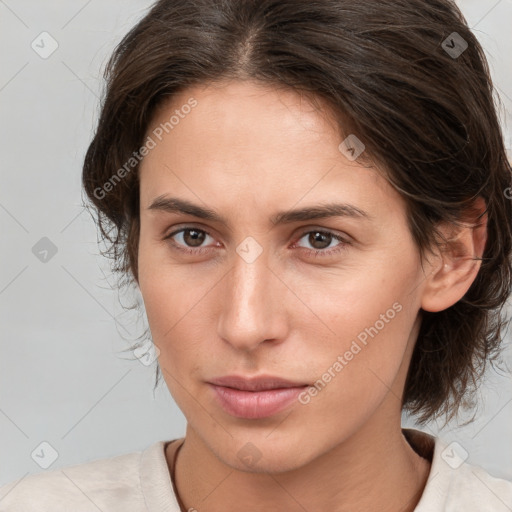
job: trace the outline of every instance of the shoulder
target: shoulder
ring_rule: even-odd
[[[453,474],[446,477],[449,483],[449,492],[447,496],[447,503],[448,507],[457,507],[467,511],[490,512],[510,512],[512,509],[512,481],[507,480],[493,476],[480,466],[467,463],[463,463],[457,470],[449,468]]]
[[[122,510],[127,512],[145,510],[140,484],[140,462],[143,452],[140,451],[108,458],[98,459],[84,463],[36,474],[30,474],[0,487],[0,512],[41,512],[46,511],[57,512],[73,510],[82,512],[113,511]],[[158,448],[162,443],[161,441],[152,445],[148,450]]]
[[[480,466],[467,463],[467,452],[456,442],[449,443],[440,438],[435,438],[435,444],[429,477],[421,498],[414,512],[428,512],[435,510],[450,512],[460,511],[469,512],[512,512],[512,481],[507,480],[493,476]]]

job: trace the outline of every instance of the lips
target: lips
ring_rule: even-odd
[[[208,382],[212,390],[216,403],[227,413],[235,417],[247,419],[257,419],[269,417],[282,411],[297,402],[297,398],[308,384],[287,380],[273,376],[262,376],[254,378],[246,378],[238,376],[227,376],[213,379]]]
[[[257,377],[249,378],[233,375],[211,379],[209,382],[215,385],[246,391],[263,391],[267,390],[307,386],[308,384],[304,382],[296,382],[288,380],[275,376],[268,376],[266,375]]]

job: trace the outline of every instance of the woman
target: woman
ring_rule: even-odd
[[[401,413],[408,410],[423,424],[442,415],[449,419],[470,405],[484,368],[499,356],[504,318],[501,310],[511,290],[511,173],[492,96],[493,89],[483,51],[457,7],[449,0],[356,1],[352,0],[160,0],[118,46],[107,68],[107,90],[97,131],[84,162],[83,184],[120,276],[129,278],[142,294],[161,374],[188,422],[185,438],[157,442],[144,451],[35,475],[2,488],[0,510],[205,511],[263,510],[310,511],[511,511],[512,484],[468,463],[465,448],[416,430],[401,428]]]

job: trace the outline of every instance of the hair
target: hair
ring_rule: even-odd
[[[503,309],[512,288],[511,242],[512,204],[510,193],[512,169],[507,157],[496,107],[502,103],[493,85],[484,52],[454,1],[445,0],[158,0],[117,46],[105,68],[105,89],[97,129],[84,160],[82,183],[107,250],[102,253],[112,259],[112,269],[133,284],[138,281],[139,203],[138,150],[142,145],[158,106],[195,84],[211,84],[225,80],[250,80],[273,87],[284,87],[323,101],[336,120],[343,135],[354,134],[366,145],[360,160],[375,164],[405,200],[409,228],[423,260],[428,250],[440,246],[440,222],[460,225],[478,197],[485,199],[488,236],[479,272],[465,296],[450,308],[434,313],[421,310],[421,325],[409,368],[402,400],[402,410],[415,414],[420,424],[445,414],[451,419],[460,408],[475,407],[474,396],[487,363],[499,359],[503,332],[507,322]]]

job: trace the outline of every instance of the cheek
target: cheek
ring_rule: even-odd
[[[325,415],[335,414],[342,409],[328,410],[333,402],[345,404],[343,410],[361,414],[362,409],[375,405],[388,392],[400,369],[417,313],[417,297],[410,293],[416,280],[416,268],[412,256],[409,260],[381,259],[379,265],[368,266],[368,271],[349,273],[335,277],[331,275],[302,295],[303,301],[310,306],[311,311],[303,316],[296,328],[303,334],[299,337],[303,343],[302,350],[297,351],[297,357],[313,362],[318,384],[318,393],[311,401],[317,401],[317,406],[325,409]]]
[[[139,286],[143,299],[154,342],[159,344],[165,342],[167,335],[171,336],[180,317],[184,315],[184,310],[189,289],[184,282],[183,274],[171,267],[164,245],[151,239],[148,229],[144,229],[144,224],[141,230],[138,257]]]
[[[195,324],[190,322],[191,318],[195,317],[194,309],[198,307],[198,292],[186,290],[186,283],[176,279],[170,280],[161,275],[153,279],[146,275],[141,281],[142,285],[141,290],[144,300],[145,307],[153,340],[160,350],[163,360],[171,349],[177,355],[181,352],[186,353],[187,350],[194,350],[198,339],[198,332],[194,332]]]
[[[347,327],[340,325],[338,337],[331,339],[331,345],[314,353],[309,348],[308,359],[314,362],[313,373],[317,379],[301,402],[301,422],[306,430],[313,431],[318,428],[319,417],[326,438],[347,436],[356,431],[370,418],[389,395],[391,405],[396,395],[396,407],[400,406],[399,400],[400,392],[393,384],[399,374],[406,347],[407,329],[404,321],[406,313],[402,310],[380,330],[375,330],[375,321],[369,325],[359,319],[360,324]]]
[[[323,273],[318,272],[313,276],[297,273],[286,276],[285,281],[294,283],[294,290],[302,301],[296,303],[295,321],[299,323],[297,329],[316,338],[321,337],[320,351],[339,350],[348,350],[351,340],[358,338],[363,344],[366,339],[372,339],[372,334],[378,334],[379,339],[386,338],[388,334],[406,331],[407,322],[402,320],[409,315],[403,312],[413,299],[409,292],[414,288],[415,276],[415,267],[413,261],[401,261],[388,255],[374,258],[374,261],[363,261],[356,266]]]
[[[191,413],[195,401],[190,398],[197,395],[197,391],[194,387],[197,375],[200,375],[199,361],[201,333],[204,339],[204,330],[195,322],[190,321],[194,316],[194,305],[197,301],[193,295],[186,292],[185,283],[175,279],[171,280],[152,272],[145,272],[141,281],[141,288],[153,342],[159,350],[158,363],[164,380],[170,393],[180,409]]]
[[[160,367],[164,366],[170,371],[173,359],[168,354],[172,340],[176,339],[180,328],[180,319],[186,319],[187,307],[187,289],[181,281],[177,273],[171,274],[170,269],[165,267],[159,260],[162,250],[152,247],[141,238],[138,258],[139,266],[139,288],[144,301],[144,305],[153,341],[160,351],[159,361]]]
[[[204,352],[204,344],[210,342],[205,335],[209,328],[205,324],[211,299],[208,295],[214,283],[206,279],[201,280],[197,278],[197,273],[192,264],[189,269],[172,265],[165,257],[165,248],[141,242],[139,249],[139,286],[143,299],[153,342],[160,350],[159,363],[164,377],[172,394],[179,393],[179,382],[192,381],[198,370],[194,368],[199,365],[201,356]]]

